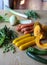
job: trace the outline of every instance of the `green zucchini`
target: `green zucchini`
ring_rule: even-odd
[[[26,50],[28,51],[35,54],[40,55],[47,55],[47,50],[40,50],[36,48],[30,47]]]
[[[31,58],[35,60],[44,64],[47,64],[47,59],[45,59],[35,54],[28,52],[25,53]]]

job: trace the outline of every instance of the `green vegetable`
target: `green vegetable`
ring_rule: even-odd
[[[8,13],[3,14],[5,15],[1,15],[0,16],[2,16],[3,19],[2,22],[9,22],[9,18]],[[0,19],[0,21],[1,21],[1,20]]]
[[[9,17],[7,16],[7,12],[5,15],[0,15],[0,22],[9,22]]]
[[[39,50],[36,48],[31,47],[26,50],[28,51],[30,51],[28,52],[33,53],[37,55],[47,55],[47,50]]]
[[[35,60],[44,64],[47,64],[47,59],[45,59],[35,54],[28,52],[25,53],[31,58]]]
[[[16,51],[15,47],[12,45],[12,44],[8,43],[10,44],[3,45],[3,53],[9,52],[11,50],[14,54]]]
[[[33,18],[38,19],[36,18],[40,18],[41,17],[37,14],[39,13],[35,13],[37,12],[30,10],[32,11],[28,11],[25,13],[28,17],[28,19]]]
[[[3,44],[5,39],[5,35],[1,32],[0,33],[0,46],[2,46],[2,44]]]
[[[11,45],[12,40],[18,37],[16,31],[15,33],[12,29],[11,31],[9,27],[8,29],[6,25],[1,29],[0,30],[0,46],[3,47],[4,51],[3,50],[4,53],[10,51],[12,49],[13,52],[15,52],[15,47],[14,47],[12,43]],[[10,48],[11,48],[11,49],[10,50]]]
[[[0,21],[3,21],[4,19],[0,14]]]
[[[1,29],[1,32],[5,35],[5,39],[10,40],[11,40],[17,37],[17,33],[11,30],[9,29],[11,28],[7,28],[6,24],[4,27],[4,28]]]
[[[15,11],[11,9],[7,6],[6,5],[6,10],[7,10],[14,14],[15,15],[21,16],[22,17],[27,18],[27,16],[26,15],[19,12]]]

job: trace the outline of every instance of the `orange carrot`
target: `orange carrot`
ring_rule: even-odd
[[[33,23],[29,24],[25,24],[21,25],[21,29],[32,26],[35,24]]]
[[[29,26],[31,27],[27,27],[20,30],[22,31],[20,32],[29,31],[33,29],[33,26]]]
[[[24,31],[24,34],[32,33],[33,31],[33,29],[29,31]]]

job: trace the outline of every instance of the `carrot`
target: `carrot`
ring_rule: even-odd
[[[24,31],[24,34],[32,33],[33,32],[33,28],[32,30],[26,31]]]
[[[21,25],[23,24],[19,24],[16,28],[17,31],[21,31]]]
[[[29,24],[19,24],[16,29],[18,31],[19,31],[24,28],[33,26],[35,24],[33,23]]]
[[[21,29],[32,26],[35,24],[33,23],[29,24],[25,24],[21,25]]]
[[[31,27],[27,27],[20,30],[22,31],[20,32],[29,31],[33,29],[33,26],[29,26]]]

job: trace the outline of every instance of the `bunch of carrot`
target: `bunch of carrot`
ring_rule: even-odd
[[[27,34],[33,32],[34,24],[35,23],[30,23],[32,24],[19,24],[16,29],[18,32],[23,32],[21,33]]]

